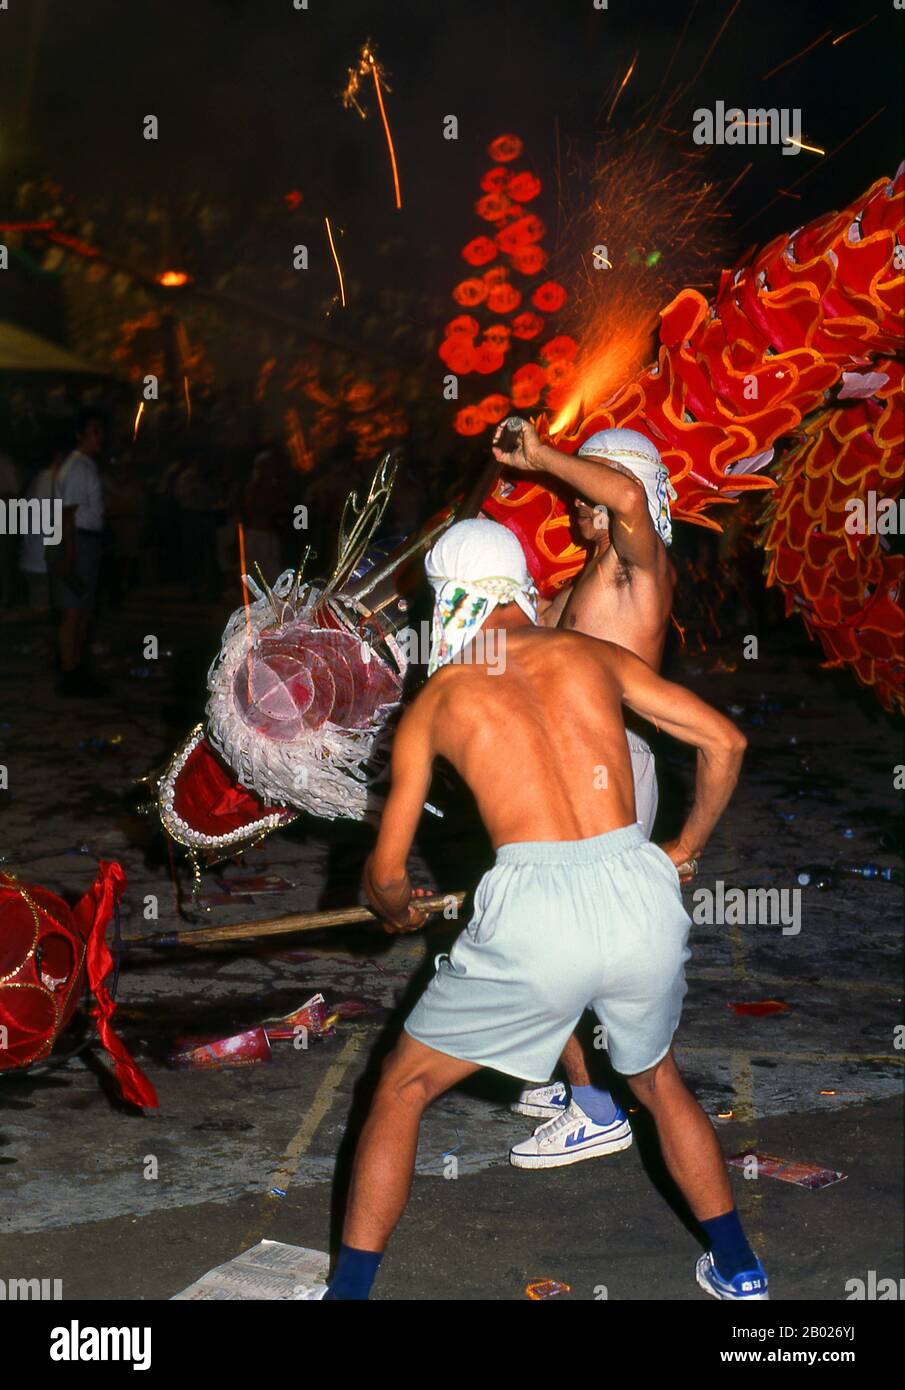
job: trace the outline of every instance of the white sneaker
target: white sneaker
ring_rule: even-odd
[[[619,1109],[613,1122],[606,1126],[596,1125],[573,1100],[565,1111],[536,1129],[532,1137],[510,1149],[510,1163],[514,1166],[527,1169],[550,1168],[569,1165],[587,1159],[609,1155],[630,1147],[632,1143],[631,1129],[625,1112]]]
[[[530,1117],[549,1118],[562,1114],[569,1104],[569,1098],[567,1088],[561,1081],[549,1085],[537,1087],[526,1087],[521,1091],[518,1100],[509,1107],[513,1113],[522,1114]]]

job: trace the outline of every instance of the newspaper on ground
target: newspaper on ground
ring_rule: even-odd
[[[233,1301],[240,1300],[295,1301],[301,1299],[312,1286],[326,1282],[330,1257],[325,1252],[265,1239],[228,1262],[214,1268],[174,1297],[170,1301]]]

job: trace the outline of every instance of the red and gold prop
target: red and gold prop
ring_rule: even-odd
[[[157,1108],[155,1090],[111,1027],[115,1004],[105,983],[114,965],[104,936],[126,881],[119,863],[101,861],[96,881],[73,909],[44,887],[21,883],[9,873],[0,876],[0,1071],[18,1069],[47,1058],[73,1015],[86,980],[95,1000],[92,1009],[101,1043],[113,1062],[113,1073],[122,1098],[140,1107]]]

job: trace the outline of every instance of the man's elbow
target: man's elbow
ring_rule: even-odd
[[[641,521],[648,513],[646,493],[643,485],[640,481],[625,477],[623,481],[622,491],[616,509],[627,525],[632,526]]]

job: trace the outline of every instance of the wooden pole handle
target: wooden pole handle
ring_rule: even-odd
[[[352,907],[326,910],[242,923],[228,923],[185,932],[159,933],[140,938],[131,944],[163,947],[203,945],[218,942],[284,935],[321,930],[328,927],[378,922],[382,919],[370,907],[358,905]],[[453,901],[460,906],[466,895],[463,891],[412,899],[412,906],[428,913],[440,912]]]

